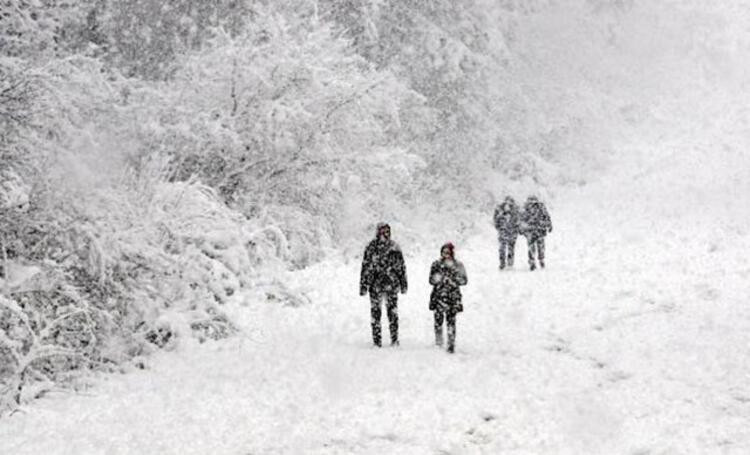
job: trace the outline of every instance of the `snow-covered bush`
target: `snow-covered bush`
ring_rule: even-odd
[[[376,71],[296,1],[261,8],[246,29],[234,35],[217,31],[207,45],[178,59],[174,80],[158,82],[123,77],[96,57],[73,55],[3,59],[0,68],[4,75],[2,95],[11,97],[1,113],[0,181],[2,208],[1,241],[0,387],[6,411],[53,386],[71,381],[82,368],[108,368],[157,348],[172,348],[185,337],[216,338],[232,333],[232,323],[221,312],[221,305],[244,288],[264,285],[264,293],[284,302],[305,302],[287,291],[272,275],[289,264],[301,267],[319,259],[326,250],[342,244],[340,235],[357,233],[341,209],[368,223],[351,202],[356,199],[381,211],[379,194],[394,195],[421,162],[395,139],[401,104],[416,106],[421,102],[389,73]]]
[[[416,105],[421,101],[389,72],[378,71],[349,48],[349,43],[337,37],[333,31],[310,14],[310,3],[291,1],[265,7],[257,4],[251,21],[234,35],[216,29],[215,35],[199,50],[179,58],[173,79],[166,83],[131,87],[126,99],[134,117],[155,119],[150,122],[138,122],[138,135],[152,147],[135,150],[131,157],[136,163],[153,152],[169,158],[169,180],[178,182],[196,178],[215,189],[229,205],[251,219],[264,219],[264,225],[278,228],[290,250],[284,253],[295,265],[304,266],[322,255],[325,248],[340,239],[340,209],[345,197],[360,197],[376,206],[379,194],[393,195],[394,177],[409,174],[420,162],[393,132],[400,128],[402,105]],[[338,183],[354,179],[367,183],[355,194],[345,194]],[[387,154],[388,160],[372,159]]]
[[[3,122],[0,209],[0,391],[2,410],[11,409],[54,385],[70,382],[82,368],[108,368],[158,347],[174,346],[183,337],[195,336],[201,340],[227,336],[234,330],[231,323],[219,307],[243,287],[253,285],[261,267],[272,267],[285,241],[270,228],[261,226],[226,206],[213,189],[196,182],[169,182],[157,153],[141,160],[137,166],[130,164],[131,149],[150,145],[122,127],[122,121],[133,115],[122,103],[122,91],[138,84],[109,73],[95,61],[85,58],[64,58],[45,66],[26,61],[27,69],[10,68],[23,84],[32,75],[33,89],[19,98],[19,104]]]
[[[225,206],[210,188],[193,182],[177,183],[161,182],[154,186],[136,187],[125,185],[98,192],[84,201],[72,201],[46,196],[65,207],[61,212],[49,206],[34,206],[24,215],[25,225],[17,226],[18,235],[4,243],[3,277],[0,281],[2,304],[0,310],[0,352],[3,362],[0,378],[7,406],[21,403],[25,384],[38,394],[38,386],[64,383],[72,371],[82,368],[105,368],[159,347],[172,346],[184,337],[219,338],[233,333],[232,323],[222,313],[220,305],[244,287],[253,285],[263,264],[274,260],[273,252],[278,250],[274,237]]]

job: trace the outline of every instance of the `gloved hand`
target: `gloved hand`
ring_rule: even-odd
[[[367,293],[367,288],[365,286],[361,286],[363,287],[360,287],[360,296],[365,296]]]
[[[402,286],[400,290],[401,294],[406,294],[407,291],[407,287],[406,286]]]
[[[548,229],[548,233],[551,233],[553,229],[552,230],[552,226],[551,225]]]

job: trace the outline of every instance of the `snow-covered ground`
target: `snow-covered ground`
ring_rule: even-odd
[[[685,159],[624,167],[609,179],[560,193],[550,206],[555,230],[548,238],[548,269],[531,273],[525,263],[525,241],[519,240],[515,270],[497,271],[495,235],[489,223],[456,251],[469,273],[464,312],[458,319],[457,353],[452,356],[433,346],[427,270],[439,247],[423,255],[404,244],[411,290],[400,299],[401,348],[374,349],[370,345],[368,301],[357,295],[359,263],[325,262],[290,277],[290,287],[305,291],[312,303],[296,309],[243,296],[229,308],[243,335],[225,341],[183,345],[147,359],[147,369],[99,377],[85,394],[50,394],[0,423],[0,454],[283,454],[387,453],[392,454],[750,454],[750,258],[750,217],[742,199],[750,191],[746,157],[728,153],[720,160]]]

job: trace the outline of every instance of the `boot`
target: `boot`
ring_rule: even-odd
[[[382,347],[381,337],[379,333],[374,332],[373,335],[373,345],[376,347]]]

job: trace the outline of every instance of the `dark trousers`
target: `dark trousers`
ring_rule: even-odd
[[[390,333],[391,343],[398,343],[398,320],[397,297],[397,291],[370,291],[371,313],[371,324],[373,341],[375,345],[381,346],[381,325],[382,307],[381,302],[385,300]]]
[[[452,352],[455,346],[456,328],[456,312],[451,310],[444,311],[438,310],[434,310],[434,319],[435,341],[438,346],[443,346],[443,321],[446,321],[448,340],[448,350]]]
[[[539,263],[541,267],[544,267],[545,251],[545,236],[542,234],[538,234],[534,233],[527,236],[528,250],[528,256],[529,264],[532,269],[535,268],[535,256],[538,257]]]
[[[509,238],[499,237],[499,255],[500,267],[503,268],[507,265],[512,268],[514,260],[514,254],[516,238],[515,237]]]

